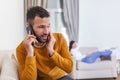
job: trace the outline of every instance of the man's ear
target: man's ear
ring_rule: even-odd
[[[26,22],[25,25],[26,29],[29,25],[30,26],[29,22]]]

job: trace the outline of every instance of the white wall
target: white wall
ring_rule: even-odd
[[[24,12],[23,8],[24,10],[23,6],[24,8],[23,4],[23,0],[0,0],[0,50],[4,50],[9,49],[7,50],[14,49],[15,49],[20,42],[22,41],[20,40],[23,40],[25,32],[24,34],[24,23],[23,19],[24,21],[23,10]]]
[[[113,47],[120,47],[120,35],[119,37],[120,33],[120,0],[80,0],[80,18],[79,16],[80,20],[80,29],[79,40],[79,44],[82,46],[96,46],[100,48]]]

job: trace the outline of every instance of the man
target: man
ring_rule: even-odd
[[[73,70],[72,69],[73,63],[68,49],[66,41],[62,35],[63,34],[57,33],[51,33],[50,30],[50,16],[48,12],[49,11],[47,11],[41,7],[36,6],[29,9],[27,13],[27,21],[30,28],[31,28],[29,32],[28,30],[28,34],[26,37],[22,42],[17,48],[16,51],[18,62],[19,70],[19,74],[20,80],[38,80],[36,79],[43,80],[73,80],[66,74],[69,73]]]

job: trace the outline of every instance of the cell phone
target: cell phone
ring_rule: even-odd
[[[28,34],[30,30],[31,34],[32,34],[33,30],[32,32],[31,26],[27,26],[26,29],[26,30]]]
[[[37,37],[36,38],[37,41],[42,43],[41,39],[36,35],[32,27],[33,26],[28,26],[27,25],[26,30],[28,34],[30,30],[31,34],[32,34]],[[50,38],[50,33],[46,41],[47,42],[49,42]]]

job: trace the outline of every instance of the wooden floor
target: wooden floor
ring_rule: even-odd
[[[120,80],[120,75],[116,78],[118,79],[109,79],[111,78],[107,79],[91,79],[94,80]]]
[[[120,80],[120,75],[116,78],[118,79],[110,79],[112,78],[104,79],[83,79],[86,80]],[[81,79],[80,78],[80,80],[81,80]]]
[[[120,80],[120,74],[117,79],[118,80]]]

